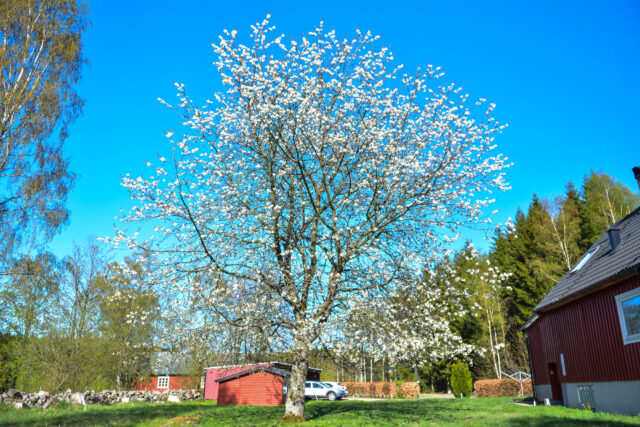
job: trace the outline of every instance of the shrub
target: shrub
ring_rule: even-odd
[[[405,398],[415,398],[419,397],[420,391],[420,387],[419,383],[415,382],[403,382],[400,387],[400,395]]]
[[[474,384],[475,393],[477,397],[492,397],[515,396],[520,396],[520,384],[518,381],[511,379],[491,379],[489,380],[477,380]],[[523,390],[525,395],[533,395],[531,380],[527,380],[523,382]]]
[[[386,398],[393,397],[415,398],[419,396],[420,390],[419,384],[415,382],[403,382],[399,385],[393,382],[373,382],[369,383],[357,382],[341,382],[345,385],[350,396]]]
[[[461,361],[456,361],[451,368],[451,385],[453,389],[453,392],[456,397],[467,397],[471,395],[473,387],[472,377],[467,364]]]

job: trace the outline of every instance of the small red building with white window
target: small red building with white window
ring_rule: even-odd
[[[135,381],[132,390],[149,391],[183,390],[197,389],[200,384],[195,383],[192,377],[186,375],[168,374],[159,374]]]
[[[567,407],[592,409],[634,415],[640,413],[640,207],[616,223],[602,235],[580,260],[545,297],[534,310],[534,315],[522,328],[527,334],[536,399],[561,401]],[[640,168],[634,168],[635,173],[640,185]]]

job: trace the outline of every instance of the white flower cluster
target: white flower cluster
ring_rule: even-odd
[[[211,331],[224,325],[255,334],[272,346],[308,348],[317,338],[339,340],[357,332],[338,327],[343,319],[353,328],[351,310],[359,311],[365,302],[380,311],[388,338],[396,337],[396,344],[381,347],[380,352],[400,354],[399,347],[413,349],[424,359],[434,360],[448,353],[468,351],[449,331],[447,318],[426,298],[407,312],[389,303],[407,287],[403,278],[424,270],[424,262],[441,256],[449,235],[456,235],[459,227],[488,223],[483,214],[495,190],[507,190],[503,169],[508,166],[505,156],[495,153],[494,137],[504,128],[491,115],[494,104],[483,109],[484,101],[471,102],[454,83],[437,85],[443,73],[429,65],[424,72],[404,75],[387,47],[377,48],[377,37],[359,32],[354,39],[341,39],[321,25],[300,41],[286,42],[266,20],[253,26],[251,44],[240,43],[235,32],[225,32],[213,47],[218,57],[215,63],[225,88],[203,107],[195,106],[180,83],[176,85],[179,101],[175,110],[183,117],[184,129],[166,133],[173,147],[173,159],[160,158],[161,168],[150,164],[151,176],[122,179],[136,205],[121,219],[125,225],[108,241],[144,251],[153,258],[155,282],[171,290],[172,300],[163,311],[167,317],[183,319],[172,337],[190,337],[192,330]]]

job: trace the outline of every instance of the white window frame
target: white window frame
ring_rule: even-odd
[[[629,344],[637,342],[640,342],[640,333],[629,335],[627,330],[622,304],[623,302],[636,297],[640,296],[640,288],[637,288],[630,291],[620,294],[615,297],[618,313],[619,320],[621,328],[623,339],[624,345]]]
[[[157,380],[157,388],[160,389],[168,389],[169,387],[170,377],[168,376],[159,376]],[[161,385],[161,380],[164,384],[165,381],[166,379],[166,385]]]
[[[593,249],[585,254],[581,260],[570,270],[570,274],[572,274],[580,270],[591,258],[598,250],[599,250],[600,246],[600,244]]]

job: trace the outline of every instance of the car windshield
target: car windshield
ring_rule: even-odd
[[[326,387],[331,388],[332,388],[332,385],[327,383],[319,383]]]

